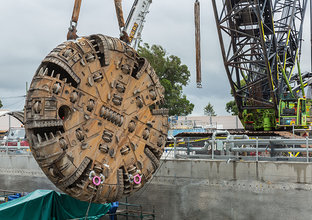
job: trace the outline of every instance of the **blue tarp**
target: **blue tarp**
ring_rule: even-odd
[[[174,136],[173,137],[180,133],[186,132],[190,132],[203,133],[207,131],[203,128],[196,128],[194,129],[173,129],[168,131],[168,135],[170,136]]]

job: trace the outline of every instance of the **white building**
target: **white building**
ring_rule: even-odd
[[[7,110],[0,110],[0,132],[3,132],[8,130],[10,126],[13,127],[21,127],[23,126],[21,122],[15,118],[6,114],[11,111]]]
[[[178,116],[175,121],[174,119],[173,127],[177,129],[185,129],[196,128],[217,129],[242,129],[244,128],[241,122],[238,117],[239,116],[235,116],[229,115],[231,116]]]

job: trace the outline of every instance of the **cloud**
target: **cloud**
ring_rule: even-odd
[[[230,86],[224,69],[211,1],[201,1],[201,28],[203,89],[197,89],[195,75],[195,57],[193,1],[167,0],[158,0],[153,2],[150,8],[150,12],[147,16],[145,25],[142,35],[144,42],[151,44],[158,44],[164,47],[168,53],[180,57],[183,63],[188,66],[192,74],[189,85],[184,89],[184,93],[195,105],[194,115],[203,114],[203,108],[209,101],[213,104],[218,115],[227,114],[224,109],[226,102],[233,99],[230,95]],[[1,30],[0,41],[0,72],[1,76],[0,85],[0,98],[24,95],[26,82],[30,83],[34,73],[43,58],[57,45],[65,40],[73,6],[73,1],[55,0],[11,0],[1,2],[0,13],[0,26]],[[113,1],[95,0],[91,1],[82,1],[81,13],[78,25],[78,34],[83,35],[98,33],[118,37],[119,33]],[[310,70],[310,63],[309,18],[305,19],[304,43],[302,57],[302,71]],[[22,108],[24,104],[23,100],[17,103],[17,99],[2,99],[5,108]],[[125,16],[130,9],[133,1],[123,1]]]

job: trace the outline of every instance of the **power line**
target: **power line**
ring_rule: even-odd
[[[3,106],[3,107],[8,108],[10,108],[14,106],[17,106],[17,104],[21,104],[23,102],[24,104],[24,100],[20,99],[18,99],[18,100],[12,103],[5,104],[3,103],[2,102]]]
[[[3,99],[1,100],[6,99],[10,99],[21,98],[25,98],[26,96],[27,95],[23,95],[21,96],[14,96],[4,97],[0,97],[0,99]]]

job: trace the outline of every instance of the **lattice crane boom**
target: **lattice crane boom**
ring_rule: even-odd
[[[240,117],[247,128],[255,129],[263,127],[263,118],[268,118],[273,122],[278,115],[279,103],[286,91],[294,96],[291,85],[296,84],[296,77],[293,77],[295,68],[300,59],[302,38],[303,21],[307,4],[307,0],[223,0],[221,4],[213,0],[213,6],[221,48],[224,63],[229,82],[240,113]]]

